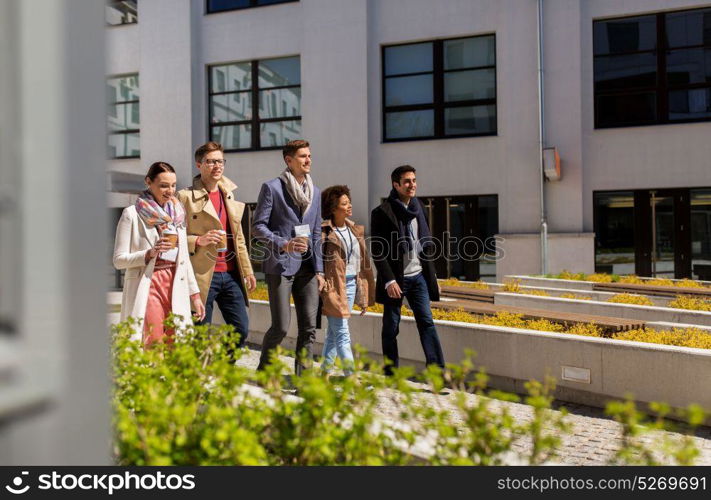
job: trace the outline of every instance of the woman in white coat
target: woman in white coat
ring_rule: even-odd
[[[122,297],[121,322],[132,316],[138,321],[136,337],[141,333],[144,348],[161,341],[172,343],[174,331],[170,330],[164,331],[163,321],[170,312],[182,317],[183,326],[190,324],[191,302],[197,319],[203,319],[205,311],[189,257],[185,227],[185,210],[175,196],[176,188],[176,176],[174,168],[166,162],[157,162],[151,165],[145,178],[148,189],[141,194],[134,205],[124,209],[117,227],[113,260],[115,268],[126,270]],[[174,248],[170,241],[177,232],[177,244]]]

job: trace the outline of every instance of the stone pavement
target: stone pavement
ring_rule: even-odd
[[[604,415],[603,410],[583,405],[560,402],[555,402],[554,408],[565,407],[569,413],[566,418],[572,427],[571,432],[565,436],[559,455],[553,463],[565,465],[608,465],[620,446],[621,425]],[[697,431],[694,440],[701,453],[696,462],[697,465],[711,465],[711,428],[705,427]],[[531,407],[525,404],[495,400],[493,405],[507,408],[512,416],[519,421],[530,420],[532,413]],[[420,384],[423,390],[421,398],[425,404],[455,409],[453,394],[437,395],[425,390],[425,386]],[[397,409],[388,397],[383,396],[377,410],[386,419],[399,420]],[[239,365],[255,369],[260,355],[258,350],[249,349],[247,354],[238,361]],[[525,451],[527,444],[517,442],[517,451]],[[647,443],[661,437],[649,435],[644,438]],[[681,437],[680,433],[666,433],[671,437]],[[288,366],[293,366],[293,359],[285,359]],[[456,412],[453,412],[453,421],[457,421]],[[478,398],[473,394],[468,394],[468,398]]]

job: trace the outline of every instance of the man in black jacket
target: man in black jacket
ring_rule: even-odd
[[[382,348],[386,363],[385,371],[389,375],[399,364],[397,338],[399,332],[400,312],[403,297],[407,297],[408,302],[413,311],[427,365],[434,364],[444,368],[444,358],[430,308],[430,300],[439,301],[439,289],[431,256],[434,246],[421,202],[415,197],[417,188],[415,168],[405,165],[397,168],[391,173],[392,189],[390,195],[382,204],[374,209],[371,214],[372,255],[377,270],[376,301],[384,305],[382,333]]]

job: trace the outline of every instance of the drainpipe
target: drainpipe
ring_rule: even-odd
[[[544,186],[545,180],[543,168],[543,151],[545,144],[544,100],[543,43],[543,0],[537,0],[538,27],[537,31],[538,41],[538,51],[537,55],[538,73],[538,92],[539,104],[538,108],[539,120],[539,160],[538,164],[540,180],[540,227],[541,259],[541,274],[548,274],[548,229],[546,211]]]

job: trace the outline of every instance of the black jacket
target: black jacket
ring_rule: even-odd
[[[398,229],[397,220],[388,199],[371,211],[371,256],[377,269],[376,292],[376,302],[383,304],[390,300],[385,289],[385,284],[394,279],[402,288],[404,275],[404,260],[403,255],[406,251],[406,247],[401,241],[398,245]],[[418,228],[418,238],[422,249],[418,255],[422,268],[422,272],[428,286],[430,301],[439,301],[439,289],[436,276],[433,257],[436,252],[436,247],[432,239],[422,204],[417,198],[412,198],[414,202],[419,203],[421,209],[417,218]]]

